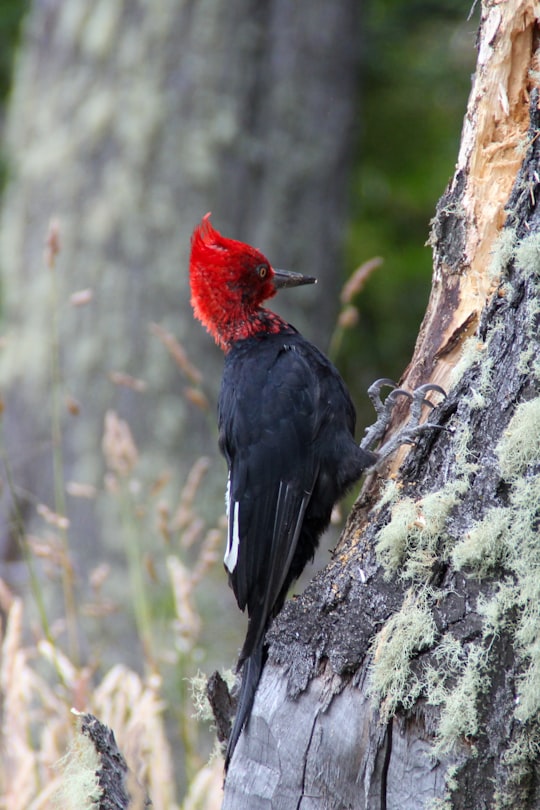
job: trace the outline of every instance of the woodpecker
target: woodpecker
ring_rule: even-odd
[[[242,730],[248,720],[266,656],[264,640],[267,627],[283,606],[288,590],[314,555],[321,535],[328,526],[333,506],[362,475],[403,442],[412,442],[424,426],[417,426],[426,388],[441,390],[436,386],[425,386],[415,398],[398,388],[383,403],[378,396],[381,385],[394,385],[388,380],[378,380],[369,392],[380,417],[360,446],[354,439],[356,413],[346,386],[332,363],[291,325],[261,304],[282,288],[316,283],[315,278],[273,268],[265,256],[252,246],[222,236],[212,225],[208,213],[193,231],[190,262],[191,303],[195,314],[225,353],[224,369],[218,403],[219,447],[228,465],[226,500],[228,526],[224,564],[240,610],[248,613],[248,628],[236,669],[243,672],[237,711],[225,756],[226,771]],[[391,442],[378,455],[368,448],[383,435],[397,393],[413,398],[415,413],[407,432]]]

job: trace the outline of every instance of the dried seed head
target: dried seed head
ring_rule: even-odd
[[[70,302],[71,306],[78,307],[84,306],[88,304],[93,301],[94,296],[93,289],[88,288],[74,292],[70,297]]]
[[[52,219],[49,224],[49,228],[45,244],[44,258],[46,264],[49,269],[53,269],[55,264],[56,258],[60,251],[61,246],[60,233],[60,225],[58,219]]]
[[[341,312],[339,316],[338,323],[341,328],[345,329],[349,329],[354,327],[358,323],[359,317],[358,309],[351,305],[347,305]]]
[[[102,442],[102,449],[108,469],[122,477],[126,477],[132,473],[138,461],[138,452],[128,424],[125,420],[121,420],[115,411],[110,410],[105,414],[104,431]]]
[[[66,484],[66,492],[73,497],[93,499],[97,496],[96,488],[92,485],[73,481],[71,481]]]
[[[50,509],[49,507],[44,504],[38,504],[37,508],[37,512],[44,520],[47,524],[61,530],[67,530],[69,526],[69,521],[67,517],[59,514]]]
[[[108,376],[111,381],[116,385],[128,388],[138,392],[144,392],[147,388],[147,383],[143,380],[132,376],[123,372],[111,371]]]
[[[199,369],[194,366],[189,359],[186,351],[173,334],[168,331],[158,324],[153,323],[149,325],[151,333],[158,338],[170,353],[179,368],[183,373],[193,384],[198,385],[202,382],[203,376]]]
[[[379,267],[383,262],[382,257],[375,257],[365,262],[359,267],[355,271],[344,286],[340,296],[342,304],[349,304],[353,299],[362,289],[365,283],[373,271]]]

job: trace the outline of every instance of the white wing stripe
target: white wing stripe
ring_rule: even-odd
[[[229,572],[232,574],[237,564],[239,547],[239,502],[234,502],[231,527],[231,517],[229,514],[228,542],[226,552],[224,558],[224,563]]]
[[[228,521],[230,516],[230,488],[231,480],[230,473],[229,471],[228,476],[226,489],[225,496],[225,502],[226,514]]]

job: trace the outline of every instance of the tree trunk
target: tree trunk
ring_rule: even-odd
[[[195,408],[173,361],[149,329],[150,322],[162,323],[187,347],[191,360],[208,372],[204,385],[208,399],[215,402],[222,357],[192,318],[186,274],[192,228],[208,210],[213,210],[215,226],[228,235],[255,243],[282,267],[307,268],[324,281],[314,292],[319,317],[311,330],[327,336],[336,312],[327,288],[337,284],[353,133],[358,60],[358,2],[350,0],[317,5],[307,15],[295,4],[251,0],[142,3],[126,0],[87,4],[86,0],[34,0],[27,21],[7,126],[11,181],[5,193],[0,233],[0,262],[6,313],[0,368],[7,453],[19,499],[18,510],[31,522],[37,501],[55,509],[51,456],[51,390],[58,389],[62,424],[66,479],[101,487],[103,476],[100,442],[104,414],[111,406],[130,422],[149,478],[171,467],[173,456],[181,479],[201,452],[212,454],[216,445],[205,414]],[[84,569],[100,560],[115,532],[102,529],[104,505],[68,496],[71,535]],[[43,247],[51,217],[60,221],[61,250],[55,271],[57,290],[51,294],[51,273],[43,263]],[[9,485],[1,491],[0,558],[8,556],[10,518],[15,513]],[[59,322],[60,370],[51,383],[51,319]],[[307,302],[291,297],[287,305],[294,322],[307,324]],[[71,294],[90,288],[94,297],[85,307],[69,305]],[[215,465],[220,489],[223,478],[222,465]],[[126,374],[137,379],[125,386]]]
[[[433,430],[389,468],[387,477],[366,482],[331,564],[313,580],[301,597],[289,601],[268,634],[269,654],[249,724],[236,749],[225,784],[224,810],[311,808],[369,810],[536,808],[540,806],[538,747],[540,743],[540,545],[537,532],[540,515],[540,206],[540,121],[538,83],[539,10],[532,0],[485,1],[482,6],[477,68],[466,116],[456,173],[439,204],[431,233],[434,256],[433,291],[413,358],[403,382],[410,387],[432,380],[450,392],[433,416],[445,430]]]

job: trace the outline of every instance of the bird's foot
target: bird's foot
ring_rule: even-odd
[[[420,425],[420,421],[423,405],[433,408],[436,406],[425,396],[431,392],[440,393],[444,398],[447,394],[441,387],[435,384],[426,384],[419,387],[411,393],[396,386],[394,382],[385,377],[374,382],[368,390],[368,394],[374,406],[377,416],[376,422],[366,430],[365,436],[360,445],[362,449],[369,450],[381,440],[390,422],[394,408],[400,396],[404,396],[411,401],[409,420],[402,430],[385,442],[377,452],[377,459],[374,465],[375,470],[403,444],[412,444],[426,431],[434,429],[444,429],[427,421]],[[381,390],[385,387],[393,387],[392,391],[384,401],[380,398]]]
[[[366,429],[364,438],[360,444],[361,448],[367,451],[372,450],[382,438],[390,423],[393,411],[399,397],[402,396],[412,399],[412,395],[403,389],[398,388],[395,382],[388,378],[382,378],[375,381],[369,388],[367,393],[372,403],[377,415],[375,423]],[[383,400],[381,396],[382,389],[387,387],[393,388],[392,392]]]

